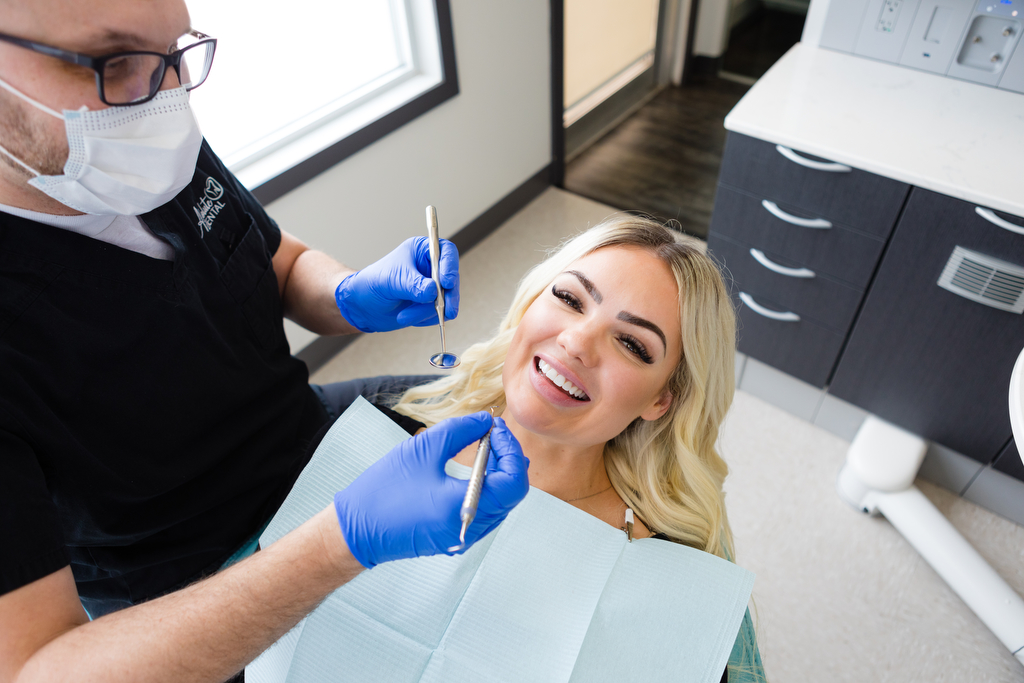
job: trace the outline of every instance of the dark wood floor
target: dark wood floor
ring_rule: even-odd
[[[761,8],[731,30],[727,49],[723,57],[721,70],[758,79],[800,39],[806,16],[765,8]]]
[[[746,92],[747,86],[714,77],[701,77],[681,88],[671,87],[665,89],[633,115],[567,165],[565,180],[565,189],[624,210],[645,213],[663,220],[676,219],[684,231],[703,238],[707,235],[726,132],[723,126],[724,117]]]

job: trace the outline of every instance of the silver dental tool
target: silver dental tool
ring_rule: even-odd
[[[439,273],[440,247],[438,232],[436,211],[433,206],[426,206],[426,217],[429,240],[429,249],[431,264],[431,276],[437,288],[437,296],[435,302],[435,307],[438,316],[441,340],[441,352],[433,355],[429,359],[430,364],[435,367],[443,369],[450,369],[458,366],[461,361],[456,355],[446,351],[445,328],[445,310],[444,291],[441,285]]]
[[[493,426],[493,416],[494,410],[497,406],[490,408],[492,416],[492,426],[481,439],[479,443],[469,481],[468,488],[460,512],[462,524],[460,535],[460,544],[449,548],[448,552],[456,552],[466,548],[465,538],[468,527],[474,519],[476,514],[484,481],[490,449],[490,437]]]

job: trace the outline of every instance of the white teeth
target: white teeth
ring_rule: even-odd
[[[553,383],[572,396],[578,398],[586,398],[586,394],[574,385],[542,359],[538,359],[538,366],[542,373],[550,379]]]

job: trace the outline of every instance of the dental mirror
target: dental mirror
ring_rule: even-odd
[[[456,355],[446,351],[445,327],[445,311],[444,290],[441,285],[439,275],[440,248],[436,212],[434,206],[427,206],[426,214],[429,242],[429,249],[431,264],[431,276],[437,288],[437,296],[435,302],[435,308],[438,316],[441,341],[441,352],[433,355],[429,359],[430,364],[435,367],[443,369],[451,369],[458,366],[461,361]]]

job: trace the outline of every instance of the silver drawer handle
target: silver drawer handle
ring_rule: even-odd
[[[852,168],[845,165],[833,162],[821,162],[808,159],[801,156],[789,148],[778,144],[776,148],[778,152],[791,161],[797,164],[810,169],[829,172],[851,172]]]
[[[807,219],[794,216],[780,209],[775,203],[768,200],[762,200],[762,206],[776,217],[788,223],[802,227],[821,229],[828,229],[832,227],[831,221],[819,218],[815,219]]]
[[[790,268],[782,266],[768,259],[763,252],[751,247],[750,252],[751,256],[766,268],[772,271],[785,276],[799,278],[815,278],[814,271],[804,268]]]
[[[768,309],[756,303],[752,297],[745,292],[740,292],[739,297],[743,303],[756,313],[768,318],[781,321],[787,321],[796,322],[800,320],[800,316],[792,312],[781,312]]]
[[[980,216],[991,223],[1001,228],[1017,234],[1024,234],[1024,227],[1019,226],[1009,222],[997,216],[992,210],[980,207],[976,207],[975,211]]]

